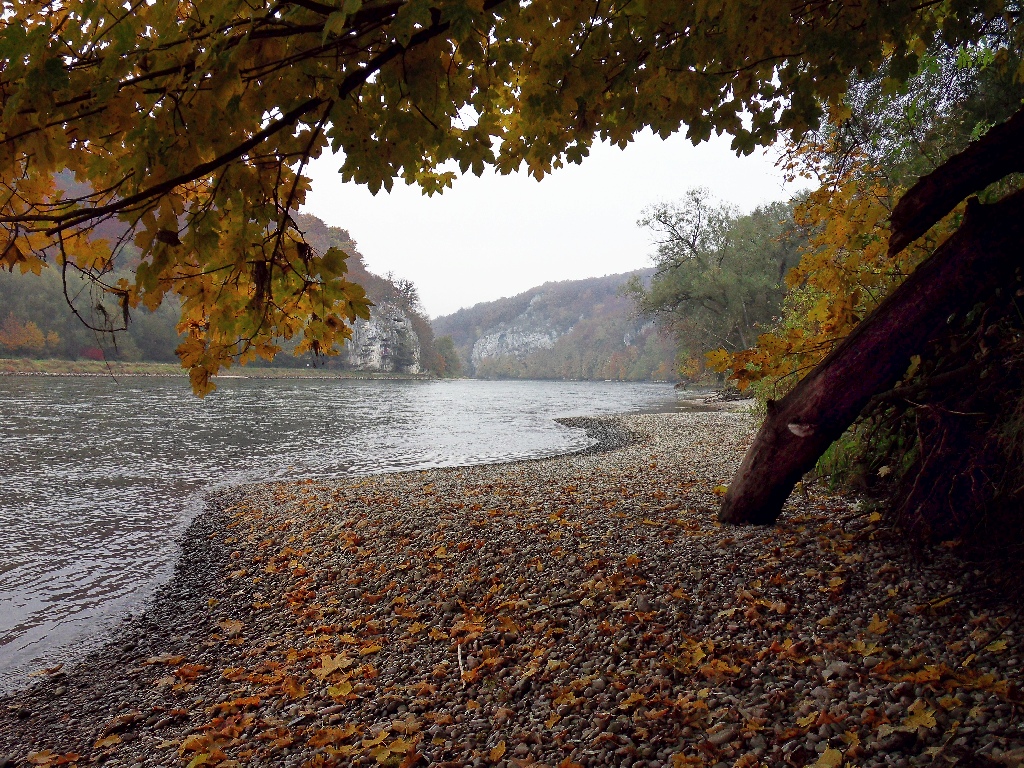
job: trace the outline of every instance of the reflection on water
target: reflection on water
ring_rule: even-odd
[[[73,642],[77,652],[96,639],[114,618],[138,606],[173,569],[174,541],[200,507],[203,492],[223,485],[292,477],[323,477],[501,461],[550,455],[586,446],[586,436],[552,422],[555,417],[653,409],[676,402],[669,385],[569,382],[289,380],[223,379],[215,393],[201,401],[191,396],[184,378],[33,377],[0,377],[0,689],[24,684],[26,671],[64,657]]]

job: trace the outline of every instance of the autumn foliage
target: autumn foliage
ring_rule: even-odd
[[[27,3],[11,6],[0,41],[0,185],[1,265],[35,273],[47,266],[84,273],[101,291],[101,331],[123,326],[137,306],[153,309],[171,294],[181,301],[179,356],[200,394],[211,389],[210,377],[226,365],[276,353],[282,340],[297,340],[296,350],[329,353],[348,336],[350,323],[368,312],[363,292],[345,278],[345,253],[312,251],[292,215],[308,191],[307,162],[329,150],[342,153],[341,176],[379,190],[399,179],[435,193],[451,183],[455,171],[481,173],[488,164],[507,174],[522,167],[538,178],[566,162],[580,162],[598,137],[623,147],[645,126],[664,136],[683,128],[694,142],[727,131],[741,153],[817,126],[826,106],[839,106],[851,71],[872,72],[887,60],[896,81],[912,73],[927,42],[941,37],[951,45],[976,38],[1004,9],[894,2],[839,6],[744,1],[685,5],[665,0],[643,4],[450,0],[324,3],[314,0],[255,5],[239,0],[139,4],[129,14],[118,4],[74,0],[59,5]],[[131,278],[109,278],[119,258],[135,265]],[[61,191],[54,181],[58,172],[73,176],[75,188]]]

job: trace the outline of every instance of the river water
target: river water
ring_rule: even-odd
[[[556,417],[671,409],[677,397],[669,385],[584,382],[391,381],[328,379],[220,379],[217,391],[202,401],[192,396],[184,378],[34,377],[0,376],[0,691],[21,687],[32,670],[73,658],[102,640],[104,631],[128,613],[139,609],[173,570],[178,538],[201,507],[205,492],[226,485],[286,478],[327,477],[537,458],[585,447],[590,442],[582,432],[556,424]]]

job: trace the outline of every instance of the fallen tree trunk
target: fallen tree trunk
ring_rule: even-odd
[[[776,520],[787,497],[804,473],[811,469],[825,450],[850,426],[873,396],[895,385],[908,368],[911,356],[920,352],[933,333],[945,325],[952,314],[966,311],[1002,283],[1008,282],[1024,259],[1024,190],[997,203],[983,206],[972,200],[959,230],[927,259],[782,400],[769,403],[768,414],[725,495],[718,519],[727,523],[770,524]]]
[[[890,217],[891,233],[887,251],[893,256],[926,232],[967,197],[1012,173],[1024,171],[1024,153],[1019,151],[1024,144],[1024,110],[1020,110],[1007,121],[994,127],[981,138],[922,178],[901,197]]]

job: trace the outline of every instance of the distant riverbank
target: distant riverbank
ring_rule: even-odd
[[[17,375],[136,376],[186,377],[187,373],[178,363],[140,362],[11,358],[0,358],[0,375]],[[313,367],[301,368],[241,366],[225,370],[217,379],[236,378],[269,379],[350,379],[381,380],[428,380],[437,378],[431,374],[411,374],[384,372],[339,370]]]
[[[163,590],[149,613],[128,626],[113,644],[75,668],[54,670],[0,707],[0,754],[37,764],[103,761],[107,766],[306,765],[584,766],[848,765],[904,767],[937,757],[1018,766],[1024,745],[1017,680],[1024,643],[1015,611],[987,591],[984,577],[941,548],[909,558],[905,542],[850,499],[816,492],[792,499],[779,526],[740,529],[717,524],[718,491],[734,470],[751,433],[750,417],[737,412],[634,415],[601,419],[602,442],[622,447],[533,461],[343,478],[265,483],[223,492],[193,524],[175,580]]]

